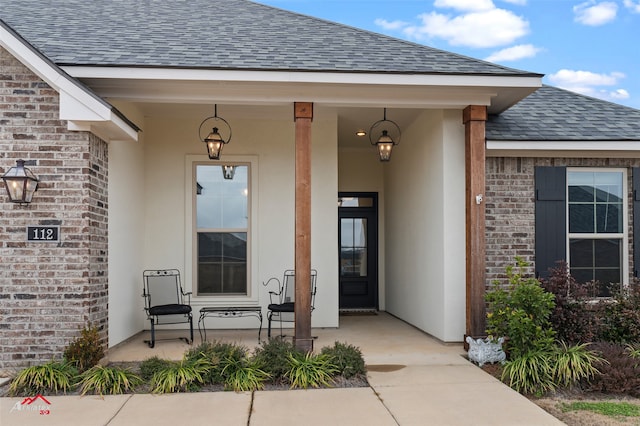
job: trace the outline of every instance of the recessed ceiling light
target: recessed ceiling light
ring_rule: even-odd
[[[367,134],[365,130],[359,130],[356,132],[356,136],[361,137],[366,136],[366,134]]]

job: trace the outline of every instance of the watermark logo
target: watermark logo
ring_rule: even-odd
[[[22,402],[17,402],[12,408],[10,412],[19,411],[37,412],[41,415],[49,415],[51,412],[50,408],[51,404],[45,397],[38,393],[35,397],[29,397],[25,398]]]

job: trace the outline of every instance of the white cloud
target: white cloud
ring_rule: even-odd
[[[511,47],[495,52],[485,59],[486,60],[492,62],[496,62],[513,61],[525,58],[530,58],[535,56],[539,52],[544,49],[536,47],[531,44],[526,44],[522,45],[518,45]]]
[[[623,1],[624,6],[631,10],[634,13],[640,13],[640,1],[626,0]]]
[[[384,19],[379,18],[374,21],[375,24],[382,28],[386,30],[399,30],[410,25],[406,22],[397,20],[395,21],[388,21]]]
[[[611,97],[614,99],[621,100],[628,99],[630,98],[630,94],[624,89],[617,89],[616,91],[612,92],[610,92]]]
[[[613,21],[616,17],[618,5],[613,2],[603,2],[597,3],[593,0],[590,1],[574,6],[573,9],[575,16],[574,20],[579,23],[590,26],[598,26],[606,24]]]
[[[614,85],[618,83],[618,81],[626,77],[625,74],[618,72],[613,72],[609,74],[600,74],[587,71],[562,69],[553,74],[549,75],[549,79],[554,83],[560,85],[580,85],[593,86]]]
[[[450,44],[481,48],[494,47],[509,44],[518,38],[526,35],[529,31],[529,22],[507,10],[495,8],[488,10],[468,13],[453,17],[434,12],[420,15],[422,22],[420,26],[409,26],[404,31],[407,36],[421,40],[436,37],[447,40]]]
[[[515,4],[515,5],[519,5],[523,6],[527,4],[527,0],[502,0],[508,3]]]
[[[586,95],[612,101],[627,100],[630,96],[627,90],[620,88],[612,90],[600,88],[600,86],[611,86],[618,85],[622,79],[626,78],[625,74],[618,72],[613,72],[609,74],[600,74],[587,71],[580,71],[563,69],[555,73],[548,76],[549,80],[557,86],[569,90]]]
[[[490,10],[496,8],[492,0],[434,0],[434,6],[438,8],[452,8],[457,10],[470,12],[475,11],[481,11]]]

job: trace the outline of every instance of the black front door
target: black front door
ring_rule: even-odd
[[[340,255],[339,304],[340,309],[378,309],[378,285],[377,210],[377,193],[339,193],[339,251]]]

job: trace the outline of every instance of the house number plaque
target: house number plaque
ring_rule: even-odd
[[[37,241],[48,242],[59,241],[60,237],[59,226],[27,226],[27,241]]]

